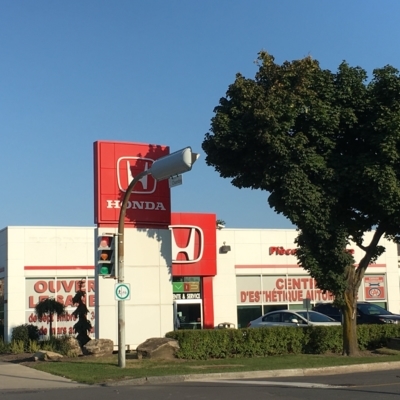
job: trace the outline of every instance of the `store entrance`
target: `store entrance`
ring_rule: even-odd
[[[202,323],[202,305],[201,301],[178,301],[180,300],[174,302],[175,329],[202,329],[203,324]]]

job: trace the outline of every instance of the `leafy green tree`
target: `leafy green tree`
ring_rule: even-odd
[[[65,308],[64,304],[58,301],[53,298],[49,297],[38,302],[35,306],[35,312],[41,320],[47,314],[49,319],[49,335],[51,339],[53,335],[52,325],[54,315],[61,316],[65,314]]]
[[[343,354],[355,356],[358,352],[356,329],[356,309],[357,293],[368,266],[386,250],[379,243],[381,237],[400,242],[400,73],[391,66],[375,69],[369,82],[366,71],[359,67],[352,67],[343,61],[335,72],[321,68],[318,62],[310,57],[279,64],[265,51],[259,53],[256,64],[258,68],[254,79],[247,79],[239,73],[214,111],[210,132],[206,133],[202,146],[207,155],[206,163],[215,168],[223,178],[230,178],[233,185],[239,188],[261,189],[269,192],[268,203],[275,211],[284,215],[298,228],[298,262],[315,278],[319,288],[333,293],[344,314],[343,333]],[[356,260],[345,248],[352,241],[363,251],[362,259]],[[366,244],[366,232],[372,232],[372,240]]]
[[[91,322],[87,319],[87,315],[89,311],[84,300],[85,300],[86,296],[86,292],[84,289],[84,281],[79,281],[79,289],[76,293],[72,300],[77,307],[72,314],[79,319],[74,325],[73,329],[77,335],[76,339],[77,339],[81,347],[82,347],[91,340],[88,334],[92,328]]]

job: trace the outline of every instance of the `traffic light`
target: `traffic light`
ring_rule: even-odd
[[[114,234],[103,234],[98,237],[98,247],[97,270],[99,276],[108,277],[116,277],[115,267],[116,259],[116,255],[114,239]]]

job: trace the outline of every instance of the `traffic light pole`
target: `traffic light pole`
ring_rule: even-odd
[[[141,172],[131,181],[124,195],[120,211],[118,227],[118,244],[117,248],[118,260],[118,283],[124,283],[124,228],[127,205],[131,194],[134,187],[137,182],[147,175],[152,175],[155,180],[159,181],[191,170],[193,163],[198,159],[199,154],[192,152],[190,147],[185,148],[177,151],[154,161],[150,169]],[[125,301],[121,300],[118,303],[118,366],[125,369],[126,359],[125,326]]]
[[[122,203],[120,211],[118,227],[118,233],[117,237],[118,243],[117,249],[118,261],[118,283],[124,283],[124,232],[126,211],[128,202],[132,191],[136,183],[146,175],[150,174],[150,170],[147,170],[140,173],[131,181],[125,193]],[[118,301],[118,366],[125,369],[126,361],[126,354],[125,331],[125,301]]]

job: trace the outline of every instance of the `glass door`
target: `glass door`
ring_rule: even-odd
[[[202,320],[202,302],[197,300],[176,300],[174,303],[174,316],[175,320],[174,325],[175,329],[202,329],[203,325]]]

